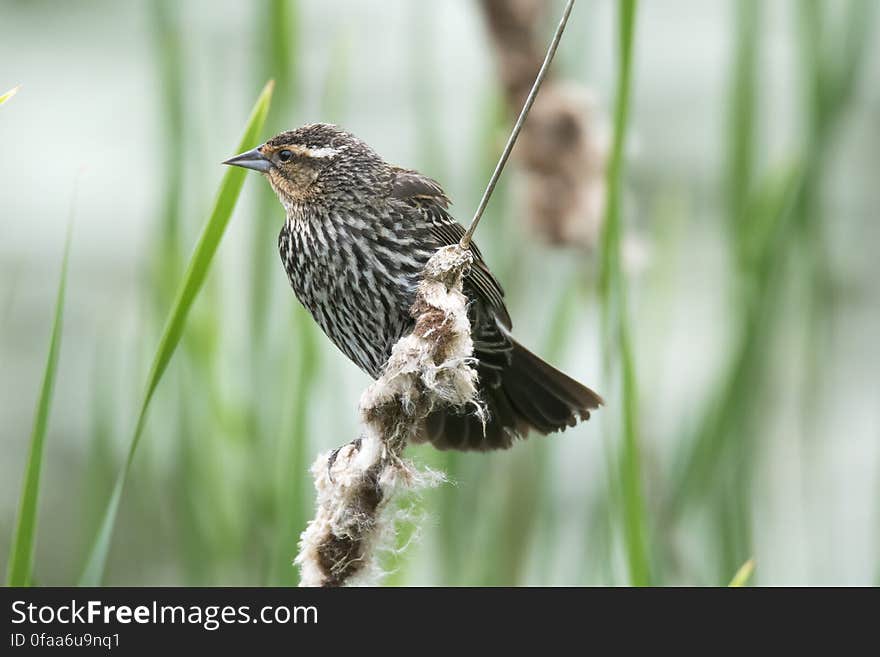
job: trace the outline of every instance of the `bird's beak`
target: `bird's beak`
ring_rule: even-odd
[[[262,172],[267,172],[272,168],[272,162],[261,153],[260,146],[224,161],[223,164],[237,166]]]

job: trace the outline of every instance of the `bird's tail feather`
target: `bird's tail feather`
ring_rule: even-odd
[[[476,415],[445,409],[433,413],[427,420],[424,438],[440,449],[479,450],[508,449],[517,438],[525,438],[531,429],[544,435],[573,426],[579,421],[588,419],[591,412],[604,402],[599,395],[553,367],[513,340],[510,364],[502,371],[500,385],[493,387],[486,386],[481,390],[490,415],[485,427]]]

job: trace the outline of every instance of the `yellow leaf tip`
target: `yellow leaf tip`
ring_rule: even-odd
[[[731,587],[744,587],[750,580],[755,568],[755,562],[754,558],[750,558],[741,566],[734,576],[729,585]]]
[[[21,88],[21,83],[0,96],[0,105],[1,105],[16,95]]]

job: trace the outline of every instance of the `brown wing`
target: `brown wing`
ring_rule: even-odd
[[[438,409],[426,419],[424,435],[416,441],[428,440],[440,449],[484,450],[508,448],[517,437],[525,437],[532,428],[544,434],[574,425],[578,419],[588,419],[591,410],[602,404],[599,396],[532,354],[513,340],[509,333],[511,322],[503,300],[503,290],[486,265],[478,248],[472,244],[475,259],[469,275],[464,281],[464,292],[475,301],[468,307],[482,396],[490,415],[490,421],[485,425],[473,414],[464,409]],[[390,193],[428,220],[429,229],[441,246],[459,243],[466,230],[448,214],[449,200],[436,181],[409,170],[395,169]]]
[[[395,168],[391,184],[391,196],[408,203],[428,221],[431,232],[441,245],[451,245],[459,243],[466,231],[447,211],[450,201],[437,181],[411,170]],[[477,298],[483,301],[486,309],[509,331],[512,327],[512,323],[504,302],[504,292],[500,284],[488,268],[477,245],[472,242],[474,261],[465,283],[471,288]]]

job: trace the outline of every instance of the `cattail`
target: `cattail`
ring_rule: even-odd
[[[373,583],[381,574],[376,555],[393,540],[400,495],[440,483],[442,474],[420,469],[401,456],[406,445],[422,431],[425,418],[438,407],[450,406],[484,415],[477,394],[477,373],[473,366],[473,346],[467,312],[467,298],[462,292],[462,278],[472,262],[472,253],[457,246],[443,247],[427,262],[411,312],[416,324],[412,332],[397,342],[380,378],[367,388],[360,401],[361,436],[334,452],[321,454],[312,467],[317,493],[317,512],[301,537],[300,552],[295,562],[300,568],[302,586],[334,586]]]
[[[524,124],[516,154],[525,177],[525,190],[529,224],[551,244],[593,248],[598,237],[605,203],[605,165],[608,148],[608,131],[589,91],[580,85],[549,76],[534,106],[528,122]],[[507,105],[513,114],[518,111],[543,60],[544,52],[537,30],[550,4],[543,0],[482,0]]]

